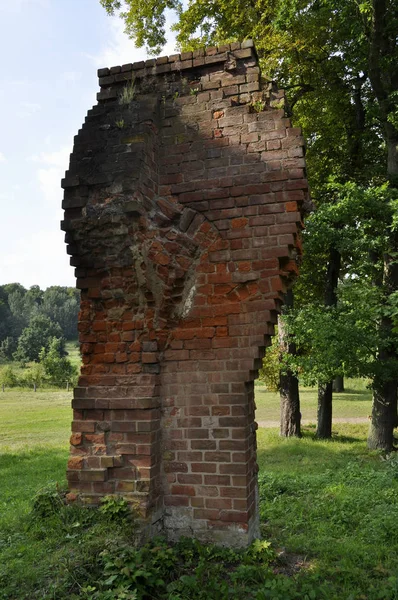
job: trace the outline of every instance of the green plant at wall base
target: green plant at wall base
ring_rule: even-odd
[[[132,513],[128,503],[124,498],[117,496],[108,495],[101,499],[101,504],[98,510],[103,515],[110,521],[124,521],[132,518]]]
[[[116,120],[115,123],[116,127],[120,128],[118,129],[123,129],[125,124],[124,121],[124,119],[118,119],[120,120]]]
[[[129,104],[134,100],[136,92],[135,85],[135,80],[133,79],[132,81],[123,88],[119,97],[119,104],[123,105],[127,105]]]

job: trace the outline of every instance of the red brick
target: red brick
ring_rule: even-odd
[[[75,470],[80,470],[83,468],[84,460],[82,457],[70,457],[68,461],[68,469]]]
[[[215,463],[206,463],[202,462],[200,463],[193,463],[191,464],[191,468],[192,472],[197,473],[216,473],[217,468],[217,464]]]
[[[203,483],[203,476],[200,474],[178,474],[177,478],[179,483],[182,484],[189,484],[194,485]]]
[[[191,496],[195,496],[196,494],[195,489],[193,486],[183,485],[172,485],[171,488],[171,493],[174,495]]]
[[[94,432],[95,430],[95,422],[87,421],[74,421],[72,424],[72,431],[75,432]]]
[[[164,502],[165,506],[189,506],[189,499],[188,497],[180,496],[165,496],[164,498]]]
[[[206,509],[231,509],[232,507],[232,500],[224,498],[205,498],[205,505]]]
[[[227,462],[230,462],[231,458],[231,456],[229,452],[205,452],[204,457],[205,461]]]

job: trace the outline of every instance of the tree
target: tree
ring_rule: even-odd
[[[62,331],[59,325],[53,322],[47,317],[43,315],[37,315],[31,319],[29,326],[24,329],[18,341],[18,346],[15,355],[16,360],[23,362],[34,361],[38,361],[42,348],[48,349],[52,338],[62,338]]]
[[[43,347],[39,356],[40,364],[44,369],[45,376],[49,382],[55,385],[60,386],[67,382],[73,382],[77,377],[77,370],[64,355],[62,340],[54,336],[50,341],[48,348]]]
[[[78,334],[77,329],[78,314],[80,306],[80,302],[79,291],[74,288],[63,287],[59,286],[51,286],[44,291],[40,311],[47,316],[53,321],[59,324],[62,330],[64,337],[69,340],[76,339]]]

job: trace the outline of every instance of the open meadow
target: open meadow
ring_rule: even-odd
[[[258,460],[260,468],[260,517],[264,541],[243,552],[207,547],[185,540],[171,548],[161,539],[137,551],[131,544],[133,527],[121,504],[111,503],[100,512],[64,506],[62,499],[71,415],[70,404],[72,394],[64,391],[0,391],[0,600],[58,600],[79,598],[95,600],[198,599],[272,599],[398,600],[398,542],[394,533],[398,517],[398,460],[394,457],[387,460],[366,450],[367,423],[336,424],[332,441],[314,440],[314,425],[305,426],[303,439],[280,439],[275,428],[260,428],[258,432]],[[357,389],[342,395],[340,407],[346,406],[348,417],[369,415],[369,391]],[[277,421],[279,408],[273,396],[257,386],[258,420]],[[315,391],[303,393],[303,416],[314,417]],[[308,413],[304,407],[306,396],[309,400]]]

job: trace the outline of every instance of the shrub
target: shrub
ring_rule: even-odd
[[[259,372],[259,379],[265,383],[267,390],[274,392],[279,391],[280,383],[280,350],[277,334],[272,339],[272,345],[266,349],[265,357],[263,359],[263,365]]]
[[[63,354],[63,342],[60,338],[53,337],[50,342],[48,350],[42,348],[39,357],[41,366],[44,370],[45,376],[50,383],[54,385],[60,386],[67,382],[75,383],[77,379],[77,370]]]
[[[10,365],[2,369],[0,373],[0,384],[5,386],[6,387],[15,387],[19,385],[19,380],[17,375]]]
[[[45,372],[43,366],[39,363],[35,363],[31,368],[26,371],[20,380],[22,385],[26,385],[27,387],[40,386],[43,384],[45,377]]]

